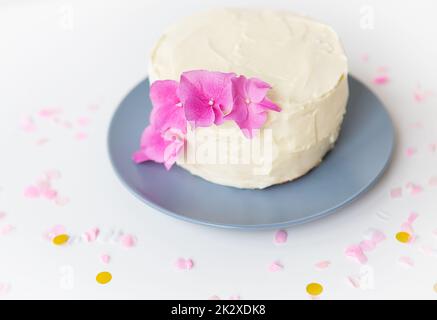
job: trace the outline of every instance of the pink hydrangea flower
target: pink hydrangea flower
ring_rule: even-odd
[[[177,81],[166,80],[164,81],[157,81],[152,84],[150,91],[150,96],[153,106],[153,108],[150,119],[150,124],[144,131],[141,138],[140,149],[134,153],[133,160],[138,163],[150,160],[160,163],[163,163],[168,171],[176,161],[183,148],[185,142],[186,126],[186,121],[183,108],[177,95],[178,85]]]
[[[211,72],[203,70],[195,70],[182,73],[180,80],[179,92],[179,96],[184,107],[187,121],[192,122],[195,127],[207,127],[213,124],[220,125],[223,121],[223,117],[231,111],[233,103],[232,90],[232,84],[231,79],[236,75],[233,73]]]
[[[272,87],[267,83],[255,78],[247,78],[241,75],[241,76],[232,78],[233,108],[229,115],[226,116],[226,119],[234,120],[242,130],[245,136],[249,138],[253,137],[253,130],[261,128],[267,119],[267,111],[271,110],[279,112],[281,109],[266,97],[268,91]]]

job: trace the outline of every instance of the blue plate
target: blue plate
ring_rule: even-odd
[[[127,188],[142,201],[164,213],[186,221],[212,226],[245,229],[280,228],[302,223],[326,216],[360,196],[373,185],[382,174],[390,161],[394,143],[394,130],[390,117],[380,101],[369,89],[356,79],[349,77],[350,96],[341,133],[335,148],[327,155],[321,165],[298,180],[262,190],[245,190],[213,184],[191,174],[175,165],[170,171],[166,171],[163,165],[150,162],[138,165],[131,160],[132,153],[138,149],[141,133],[147,125],[151,106],[149,98],[149,84],[147,79],[136,86],[121,103],[114,115],[108,132],[108,143],[110,158],[116,173]]]

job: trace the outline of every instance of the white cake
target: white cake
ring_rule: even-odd
[[[345,112],[348,97],[347,60],[337,34],[329,26],[289,12],[245,9],[220,9],[197,14],[175,24],[164,33],[154,47],[150,58],[149,73],[151,81],[168,79],[179,80],[181,73],[190,70],[202,69],[212,71],[231,72],[261,79],[273,86],[267,96],[281,108],[282,112],[269,112],[267,121],[259,134],[248,140],[234,122],[228,121],[221,125],[194,129],[187,137],[187,155],[180,157],[177,163],[190,172],[214,183],[241,188],[263,188],[298,178],[319,164],[324,156],[333,146],[338,136]],[[248,147],[251,151],[250,162],[246,160]],[[224,149],[216,146],[234,144]],[[261,146],[262,152],[256,152],[256,146]],[[210,152],[214,147],[218,152]],[[198,154],[195,158],[189,155]]]

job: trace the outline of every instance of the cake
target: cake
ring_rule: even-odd
[[[214,9],[194,15],[177,22],[163,33],[153,48],[149,63],[149,83],[164,80],[179,81],[183,73],[192,70],[205,70],[242,75],[247,78],[260,79],[271,86],[266,97],[280,108],[280,112],[269,111],[262,127],[252,136],[248,138],[234,120],[207,126],[188,126],[184,142],[184,150],[175,160],[178,165],[193,174],[214,183],[240,188],[259,189],[290,181],[300,177],[318,165],[337,140],[345,112],[348,97],[347,60],[338,36],[330,26],[290,12],[254,9],[233,9]]]

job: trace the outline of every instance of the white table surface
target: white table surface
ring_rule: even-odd
[[[337,213],[321,220],[288,229],[288,242],[280,246],[273,242],[275,231],[245,232],[217,229],[194,225],[173,219],[146,206],[131,195],[117,179],[110,165],[106,149],[106,135],[111,116],[120,101],[133,86],[146,77],[148,51],[164,27],[176,19],[203,8],[227,5],[243,5],[249,1],[228,0],[84,1],[0,1],[0,211],[6,214],[0,221],[0,298],[87,298],[206,299],[215,296],[225,299],[238,296],[242,299],[310,299],[304,288],[311,282],[318,282],[325,287],[321,299],[437,298],[433,287],[437,280],[437,257],[432,250],[437,247],[437,239],[433,232],[437,227],[437,187],[428,182],[437,175],[437,154],[431,147],[437,140],[437,79],[436,4],[434,0],[396,1],[305,0],[301,1],[250,1],[253,5],[291,9],[331,24],[340,35],[350,60],[350,72],[370,86],[386,104],[397,129],[397,146],[392,164],[382,180],[366,195]],[[138,241],[133,248],[125,248],[117,241],[74,242],[64,247],[57,247],[43,237],[44,231],[57,224],[65,225],[69,235],[77,237],[96,226],[105,234],[112,230],[134,235]],[[55,189],[71,201],[61,207],[46,199],[28,199],[22,192],[46,171],[57,169],[63,176],[54,182]],[[345,247],[363,240],[363,235],[370,227],[383,231],[388,238],[369,254],[367,268],[344,255]],[[394,237],[412,210],[420,214],[414,225],[418,239],[413,244],[401,244]],[[347,276],[373,274],[373,284],[355,288],[348,283]],[[173,264],[180,257],[193,258],[194,269],[179,271]],[[108,285],[99,285],[95,280],[96,273],[109,270],[114,277]],[[385,85],[376,85],[371,80],[384,71],[391,79]],[[38,115],[45,108],[57,108],[62,112],[49,119]],[[406,185],[410,182],[420,185],[424,191],[412,196]],[[278,259],[285,268],[278,272],[268,272],[269,265]],[[398,261],[403,255],[414,260],[414,266],[407,268]],[[320,271],[313,265],[322,260],[330,260],[330,267]],[[390,189],[402,187],[402,198],[390,198]],[[23,130],[23,122],[33,118],[36,130]],[[414,93],[419,89],[427,93],[424,101],[415,101]],[[108,253],[112,260],[106,265],[99,260],[101,253]],[[407,150],[416,150],[413,155],[407,156]]]

